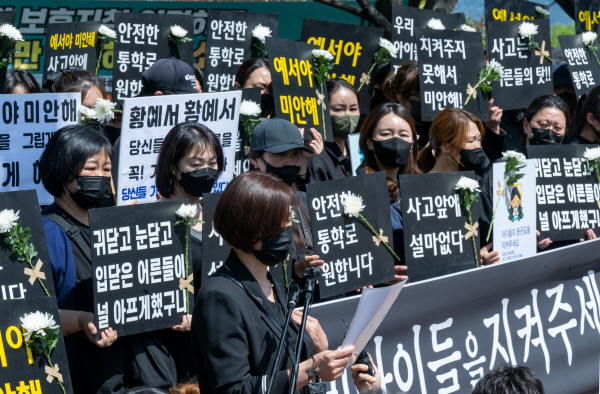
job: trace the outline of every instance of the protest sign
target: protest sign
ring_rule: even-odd
[[[470,98],[470,92],[478,84],[480,72],[485,67],[481,34],[476,32],[452,31],[444,31],[428,29],[417,29],[415,33],[419,56],[419,77],[421,101],[421,117],[423,121],[432,121],[440,111],[449,106],[468,110],[483,121],[487,121],[489,117],[488,100],[487,94],[478,89]]]
[[[432,19],[439,19],[443,26],[448,30],[458,29],[461,25],[465,23],[465,17],[463,13],[449,14],[439,11],[428,10],[415,7],[402,6],[398,4],[392,4],[392,23],[393,23],[391,39],[398,51],[398,57],[392,59],[392,72],[396,73],[401,65],[411,60],[418,60],[418,55],[417,48],[419,44],[416,40],[415,33],[415,29],[426,29],[428,22]]]
[[[79,118],[77,109],[81,102],[81,93],[52,93],[17,95],[0,95],[0,100],[2,104],[0,122],[0,182],[3,191],[11,191],[33,189],[37,191],[39,202],[43,204],[50,204],[54,199],[45,189],[41,181],[39,169],[39,158],[45,147],[55,131],[67,125],[76,123]]]
[[[478,252],[479,248],[480,230],[478,221],[480,213],[481,195],[472,208],[471,224],[461,204],[456,185],[460,178],[464,176],[475,179],[473,171],[456,173],[405,175],[400,175],[399,179],[404,233],[405,265],[407,265],[410,283],[475,267],[479,261]],[[430,185],[437,185],[433,189]]]
[[[598,27],[600,19],[600,1],[596,0],[574,0],[574,16],[576,33],[582,33],[588,31],[598,31]]]
[[[169,39],[171,25],[177,25],[188,31],[188,38],[193,39],[193,18],[189,15],[160,15],[140,13],[116,13],[114,17],[114,23],[117,36],[114,46],[113,93],[113,100],[121,103],[123,99],[134,97],[140,94],[142,87],[142,73],[149,68],[158,60],[170,57],[177,57],[191,65],[193,46],[192,42],[180,43],[180,52]]]
[[[242,121],[242,115],[240,112],[240,120],[238,126],[238,131],[235,149],[235,165],[233,171],[234,177],[242,174],[250,170],[250,162],[248,157],[250,150],[250,142]],[[247,100],[258,104],[261,108],[265,105],[261,102],[261,92],[260,88],[243,88],[241,98],[242,102]],[[259,119],[260,115],[258,116],[252,116],[253,119]]]
[[[333,141],[333,136],[330,119],[328,94],[324,78],[319,85],[314,74],[318,71],[314,68],[312,49],[319,49],[313,45],[277,38],[267,38],[266,42],[270,60],[270,66],[275,104],[275,109],[277,117],[285,119],[305,130],[304,139],[308,140],[313,139],[308,129],[315,128],[323,137],[323,141]]]
[[[493,163],[493,182],[496,193],[493,197],[497,207],[493,221],[493,246],[500,254],[501,263],[527,258],[536,254],[537,250],[536,221],[536,185],[535,160],[528,160],[525,168],[505,174],[505,162]],[[516,173],[525,175],[515,183],[504,186],[505,178],[516,174]]]
[[[600,83],[600,61],[598,60],[598,40],[594,40],[593,45],[597,48],[590,50],[584,44],[581,35],[571,35],[567,36],[560,36],[558,37],[562,51],[567,62],[568,67],[572,83],[578,98]]]
[[[558,145],[554,146],[527,146],[528,157],[535,160],[536,169],[537,219],[537,228],[541,233],[542,238],[549,238],[554,241],[571,240],[578,240],[585,237],[586,229],[593,229],[596,233],[600,227],[600,186],[589,170],[589,166],[583,157],[584,151],[589,147],[593,147],[598,145]]]
[[[307,197],[310,214],[310,222],[315,252],[324,262],[318,288],[321,299],[353,291],[367,285],[374,285],[393,280],[395,259],[387,247],[393,248],[393,243],[388,194],[386,186],[386,177],[384,172],[322,182],[307,184]],[[356,197],[360,197],[364,206],[359,216],[350,216],[344,213],[344,204]],[[372,231],[378,232],[376,236]]]
[[[502,80],[492,83],[493,90],[492,95],[496,105],[505,110],[520,109],[526,108],[532,100],[540,96],[553,94],[552,73],[552,62],[549,58],[551,46],[549,20],[545,19],[537,19],[525,22],[487,22],[487,52],[491,60],[495,60],[504,67]],[[519,29],[522,23],[531,23],[537,26],[537,32],[532,39],[539,46],[535,49],[529,49],[527,41],[520,36]]]
[[[223,172],[213,187],[213,192],[222,191],[232,178],[235,155],[235,138],[237,131],[241,91],[230,91],[232,92],[157,96],[152,97],[125,99],[119,155],[119,168],[117,196],[117,205],[123,205],[129,201],[145,202],[156,201],[155,170],[158,157],[164,138],[173,127],[184,122],[200,123],[208,128],[219,138],[224,154],[224,167]]]
[[[260,24],[271,29],[271,37],[277,37],[278,25],[278,14],[254,13],[239,11],[209,10],[207,20],[210,21],[207,26],[205,71],[204,80],[204,91],[210,92],[227,91],[232,89],[234,85],[236,72],[243,61],[255,57],[260,57],[252,47],[252,30]]]
[[[362,162],[364,158],[364,154],[361,152],[359,144],[360,134],[358,133],[354,133],[348,136],[348,148],[351,165],[352,171],[352,175],[356,175],[356,171]]]
[[[9,24],[15,26],[16,12],[17,11],[11,10],[7,10],[3,11],[0,11],[0,24]]]
[[[525,0],[485,0],[484,4],[485,8],[485,22],[498,21],[527,21],[538,18],[542,18],[544,16],[537,11],[536,10],[536,6],[548,11],[548,6]]]
[[[182,315],[192,313],[194,298],[193,268],[185,260],[186,225],[182,223],[175,225],[176,221],[181,219],[175,213],[182,201],[153,203],[152,207],[138,205],[93,209],[89,211],[93,272],[94,308],[94,322],[99,331],[110,327],[118,331],[121,336],[167,328],[181,323]]]
[[[329,51],[334,57],[334,67],[329,73],[332,79],[338,78],[343,79],[356,88],[362,87],[359,92],[360,98],[360,113],[365,114],[369,113],[371,98],[371,88],[374,75],[367,77],[367,72],[370,68],[375,53],[379,47],[379,39],[384,35],[384,30],[380,28],[352,25],[305,18],[302,27],[301,41],[317,46],[321,49]]]

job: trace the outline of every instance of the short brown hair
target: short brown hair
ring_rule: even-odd
[[[252,252],[254,244],[260,241],[269,239],[281,232],[286,226],[291,217],[290,208],[294,205],[294,196],[290,187],[274,175],[253,171],[238,176],[231,181],[219,199],[213,217],[214,228],[223,238],[232,247],[248,253]]]

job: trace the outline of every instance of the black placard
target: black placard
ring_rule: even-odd
[[[583,157],[584,153],[587,148],[597,147],[597,145],[559,145],[555,146],[527,146],[528,159],[535,159],[536,164],[537,228],[541,233],[541,237],[550,239],[554,241],[571,240],[577,240],[585,238],[585,232],[589,228],[597,232],[600,227],[600,187],[594,174],[590,174],[588,164]]]
[[[349,217],[344,214],[343,202],[350,193],[361,197],[365,207],[361,214],[393,249],[393,242],[386,177],[384,172],[380,172],[324,182],[307,184],[307,193],[313,242],[315,252],[324,262],[318,288],[321,299],[353,291],[367,285],[375,285],[393,280],[395,258],[374,235],[365,223],[356,217]]]
[[[485,67],[481,34],[476,32],[452,31],[444,31],[428,29],[417,29],[415,33],[419,56],[419,77],[421,101],[421,117],[423,121],[431,121],[443,109],[448,106],[460,108],[465,108],[484,121],[489,120],[488,97],[478,88],[476,97],[471,98],[465,106],[468,96],[467,90],[469,85],[474,87],[478,82],[480,71]]]
[[[524,21],[542,17],[543,16],[536,11],[536,7],[540,7],[548,11],[548,6],[533,2],[524,0],[485,0],[485,18],[486,22],[497,21]]]
[[[574,16],[576,33],[582,33],[588,31],[598,31],[598,26],[600,23],[600,0],[574,0]]]
[[[481,201],[481,195],[472,208],[472,224],[476,227],[475,248],[472,237],[474,232],[466,226],[470,226],[467,215],[460,203],[459,196],[455,188],[459,179],[464,176],[475,179],[474,172],[458,172],[454,173],[410,175],[401,175],[399,179],[400,193],[402,197],[402,213],[404,232],[405,259],[411,283],[476,267],[476,261],[479,248],[479,230],[478,223]]]
[[[423,29],[427,28],[427,23],[433,18],[439,19],[447,30],[451,30],[458,29],[461,25],[465,23],[465,17],[463,13],[450,14],[439,11],[435,11],[411,7],[402,6],[397,4],[392,4],[392,41],[398,50],[398,57],[392,59],[392,70],[395,74],[400,66],[410,60],[418,60],[417,47],[418,46],[415,35],[415,29]]]
[[[165,328],[180,324],[183,315],[192,311],[194,298],[191,261],[188,270],[190,275],[186,282],[185,245],[186,224],[173,225],[178,218],[175,213],[183,202],[174,201],[139,205],[93,209],[89,213],[92,254],[95,320],[96,327],[101,330],[111,327],[117,330],[121,336]]]
[[[14,26],[15,24],[16,15],[16,11],[12,10],[14,11],[0,11],[0,24],[9,24]]]
[[[319,87],[314,76],[312,49],[319,49],[315,46],[304,43],[278,38],[267,38],[266,42],[270,60],[270,66],[275,102],[275,108],[277,117],[285,119],[305,130],[304,139],[308,140],[312,139],[309,129],[314,128],[322,135],[324,141],[333,141],[333,136],[330,119],[328,95],[325,81]]]
[[[100,47],[102,43],[98,36],[98,29],[102,23],[93,21],[94,22],[56,23],[47,24],[47,35],[44,56],[43,83],[45,83],[48,74],[60,71],[69,68],[81,68],[89,71],[95,73]]]
[[[271,28],[271,37],[277,37],[278,27],[278,14],[258,13],[251,13],[239,11],[209,10],[207,19],[206,38],[206,52],[204,86],[204,91],[210,92],[227,91],[233,88],[237,70],[244,60],[258,56],[252,48],[252,30],[259,24]]]
[[[329,51],[334,57],[335,68],[330,72],[331,78],[337,78],[344,79],[356,88],[360,86],[372,63],[373,57],[379,46],[379,38],[383,37],[384,30],[380,28],[352,25],[305,18],[302,26],[301,41],[317,46],[321,49]],[[371,88],[374,75],[366,80],[360,91],[360,112],[364,114],[369,113],[371,97]]]
[[[594,50],[596,56],[584,45],[581,35],[558,36],[562,51],[567,62],[570,75],[577,97],[579,97],[587,92],[600,83],[600,63],[596,60],[598,55],[598,49]],[[596,39],[593,44],[598,48],[598,43]]]
[[[545,18],[527,21],[538,26],[538,33],[534,38],[541,50],[529,50],[526,42],[521,39],[518,32],[522,22],[518,21],[512,22],[487,22],[487,53],[491,59],[495,60],[504,67],[504,73],[501,81],[492,83],[493,90],[492,95],[496,105],[506,110],[527,108],[532,100],[540,96],[553,94],[552,73],[552,62],[540,54],[550,55],[551,46],[549,20]]]
[[[248,157],[250,149],[250,142],[244,132],[243,125],[240,118],[240,121],[238,127],[238,137],[236,143],[234,177],[250,171],[250,162]],[[242,102],[246,100],[252,101],[262,106],[265,104],[261,102],[261,92],[260,88],[246,88],[242,90]]]
[[[194,24],[192,15],[143,14],[145,13],[115,13],[115,29],[117,36],[114,49],[113,86],[113,101],[121,102],[125,98],[135,97],[140,93],[142,86],[142,73],[149,68],[158,60],[170,57],[177,57],[177,50],[174,44],[169,41],[170,27],[176,24],[188,31],[188,37],[193,39]],[[193,57],[193,42],[180,43],[181,59],[191,65]]]

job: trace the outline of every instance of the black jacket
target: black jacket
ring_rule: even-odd
[[[268,274],[269,279],[274,285],[276,302],[272,303],[265,297],[259,284],[232,250],[223,266],[203,283],[196,300],[193,316],[192,332],[195,356],[197,357],[198,377],[202,394],[215,393],[245,393],[252,394],[265,392],[270,372],[275,360],[278,343],[281,337],[281,329],[285,316],[287,298],[280,285]],[[275,377],[272,393],[285,393],[289,391],[289,385],[287,369],[291,368],[294,348],[299,328],[291,321],[287,337],[288,346],[284,347],[282,362]],[[313,346],[310,336],[305,333],[303,351],[300,360],[305,360],[312,354]],[[237,280],[244,288],[229,278],[219,275],[224,274]],[[269,315],[279,324],[271,322]]]

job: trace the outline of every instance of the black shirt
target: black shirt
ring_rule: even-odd
[[[349,158],[343,154],[336,142],[324,142],[324,150],[318,155],[313,157],[308,161],[306,177],[307,183],[317,182],[344,178],[352,176],[351,164]]]

